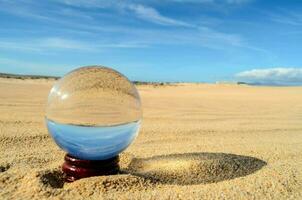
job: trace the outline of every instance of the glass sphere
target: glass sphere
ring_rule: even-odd
[[[141,104],[139,94],[135,87],[125,76],[114,70],[106,67],[96,66],[89,66],[77,69],[67,74],[56,82],[52,88],[49,95],[46,111],[46,122],[48,130],[59,147],[73,156],[81,159],[92,160],[103,160],[111,158],[117,155],[129,146],[138,133],[142,117]]]

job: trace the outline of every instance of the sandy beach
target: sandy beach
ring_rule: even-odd
[[[65,153],[56,145],[48,133],[44,122],[45,108],[48,93],[54,81],[45,79],[25,80],[0,78],[0,199],[129,199],[302,199],[302,87],[265,87],[241,85],[213,84],[182,84],[158,86],[146,85],[138,85],[142,101],[144,117],[140,134],[134,142],[120,157],[121,173],[116,175],[86,178],[72,183],[64,183],[61,167]]]

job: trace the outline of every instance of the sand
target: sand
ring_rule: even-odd
[[[21,80],[0,78],[0,199],[145,199],[302,199],[302,87],[260,87],[240,85],[202,84],[180,84],[168,86],[157,86],[143,85],[137,86],[141,95],[144,113],[144,119],[140,133],[135,141],[121,156],[121,171],[119,175],[93,177],[84,179],[71,183],[64,183],[60,167],[63,161],[64,152],[58,148],[48,134],[44,121],[45,106],[49,90],[54,82],[50,80]]]

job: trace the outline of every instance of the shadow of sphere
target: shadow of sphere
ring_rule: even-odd
[[[187,153],[183,154],[178,154],[164,155],[147,158],[133,158],[126,171],[128,173],[145,178],[149,179],[155,182],[166,184],[189,185],[200,184],[204,184],[218,182],[248,175],[253,173],[260,169],[268,163],[264,161],[253,157],[221,153]]]

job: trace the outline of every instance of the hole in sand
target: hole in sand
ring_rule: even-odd
[[[46,186],[49,186],[53,188],[63,188],[64,183],[64,179],[63,174],[62,172],[58,170],[59,171],[47,171],[42,173],[40,179],[42,183]]]
[[[126,171],[131,174],[153,180],[160,183],[169,184],[187,185],[212,183],[244,176],[251,174],[265,166],[267,163],[257,158],[232,154],[218,153],[188,153],[184,154],[175,154],[151,157],[152,158],[136,158],[132,160]]]
[[[0,165],[0,173],[7,171],[10,167],[10,165],[8,164],[4,164],[6,165]]]

